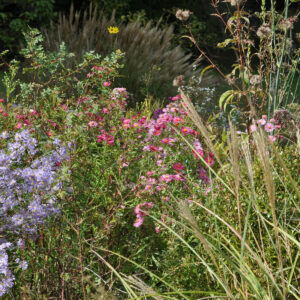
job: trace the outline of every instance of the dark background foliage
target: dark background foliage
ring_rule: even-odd
[[[58,12],[68,13],[73,2],[75,9],[86,9],[91,3],[95,4],[109,17],[115,9],[117,19],[121,19],[126,22],[138,19],[145,23],[149,20],[157,21],[162,17],[161,26],[168,26],[172,24],[175,26],[175,31],[178,35],[173,44],[181,44],[184,49],[197,53],[191,44],[187,41],[181,40],[180,35],[183,30],[181,24],[175,18],[174,14],[178,8],[193,10],[193,15],[191,19],[191,25],[200,47],[216,59],[224,56],[216,46],[216,44],[224,39],[224,28],[217,18],[211,15],[214,11],[210,4],[210,0],[201,0],[197,1],[191,0],[117,0],[0,0],[0,51],[10,50],[10,59],[16,56],[23,41],[22,31],[28,30],[28,26],[40,28],[49,24],[50,20],[55,20],[58,16]],[[252,0],[246,2],[246,8],[250,13],[256,11],[260,10],[261,1],[257,0]],[[277,1],[276,5],[278,10],[283,9],[284,1]],[[221,4],[226,11],[231,9],[230,4],[222,2]],[[297,9],[297,4],[295,3],[292,8]],[[266,1],[270,6],[270,0]],[[230,55],[226,56],[230,61]]]

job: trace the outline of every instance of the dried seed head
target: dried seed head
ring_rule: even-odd
[[[253,75],[250,79],[250,83],[253,85],[257,85],[261,83],[262,79],[260,75]]]
[[[285,109],[280,109],[276,111],[275,112],[273,116],[274,121],[275,119],[275,124],[280,125],[282,129],[283,128],[286,128],[290,126],[294,120],[294,118],[291,112]]]
[[[257,31],[257,33],[258,37],[262,38],[263,37],[267,37],[271,35],[272,31],[269,24],[264,24],[262,25],[261,25]]]
[[[228,75],[227,75],[225,79],[228,83],[228,84],[232,85],[235,84],[236,80],[236,78],[230,74]]]
[[[179,87],[183,85],[184,77],[183,75],[178,75],[180,76],[175,77],[173,81],[173,86],[179,86]]]
[[[188,10],[184,10],[184,11],[180,9],[178,10],[177,10],[176,14],[176,18],[182,21],[187,21],[190,16],[192,13],[192,12]]]
[[[286,18],[281,21],[279,27],[283,30],[293,29],[294,24],[297,20],[297,18],[295,15],[294,17]]]

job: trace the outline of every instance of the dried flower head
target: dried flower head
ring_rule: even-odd
[[[262,79],[260,75],[253,75],[250,79],[251,86],[252,85],[257,85],[261,83]]]
[[[183,75],[178,75],[180,76],[175,77],[173,81],[173,86],[181,86],[183,85],[184,77]]]
[[[273,116],[274,121],[275,119],[275,124],[281,126],[281,128],[286,128],[290,126],[295,119],[291,112],[285,109],[280,109],[276,111],[275,112]]]
[[[229,85],[231,85],[235,84],[236,80],[236,78],[232,76],[230,75],[232,74],[230,74],[226,76],[225,80],[227,81]]]
[[[176,14],[176,18],[180,20],[181,21],[187,21],[190,16],[192,13],[192,12],[188,10],[184,10],[184,11],[180,9],[178,10],[177,10]]]
[[[297,20],[297,16],[293,16],[293,17],[283,19],[280,23],[279,27],[281,28],[279,29],[286,30],[293,29],[294,24]]]
[[[261,38],[270,36],[272,32],[272,31],[269,24],[262,24],[257,31],[257,36]]]

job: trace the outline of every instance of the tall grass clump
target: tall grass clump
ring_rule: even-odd
[[[75,58],[77,62],[86,51],[94,51],[104,57],[115,50],[119,49],[126,54],[122,61],[125,67],[121,70],[120,75],[116,80],[116,85],[125,86],[129,92],[133,93],[136,99],[140,98],[139,103],[144,95],[148,95],[166,97],[176,91],[172,86],[172,81],[174,77],[182,74],[188,77],[192,74],[192,66],[189,60],[191,55],[185,54],[179,46],[174,48],[170,45],[173,37],[173,27],[159,29],[159,24],[153,25],[150,21],[144,26],[138,21],[126,24],[115,21],[114,13],[109,20],[103,14],[103,12],[98,13],[97,8],[90,5],[89,9],[83,12],[75,11],[71,5],[69,16],[60,14],[58,24],[52,23],[50,27],[44,30],[46,49],[54,50],[58,50],[59,45],[64,41],[69,51],[76,54]],[[118,33],[114,34],[107,29],[111,26],[118,27]]]

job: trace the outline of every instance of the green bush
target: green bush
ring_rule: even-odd
[[[4,50],[9,49],[15,54],[19,50],[21,41],[23,42],[22,38],[23,38],[22,32],[28,30],[28,25],[35,27],[45,25],[55,16],[54,7],[54,0],[24,0],[20,1],[9,0],[5,1],[1,1],[0,6],[0,51]]]

